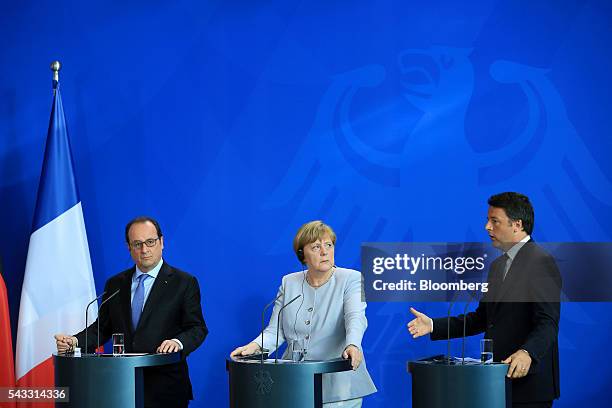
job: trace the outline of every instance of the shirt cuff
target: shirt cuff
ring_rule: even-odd
[[[183,345],[181,341],[175,338],[174,338],[170,340],[177,342],[179,346],[179,350],[183,350]]]
[[[349,345],[353,345],[359,349],[360,351],[361,349],[361,342],[359,336],[354,335],[350,335],[346,337],[345,344],[345,348],[349,346]]]
[[[430,319],[431,323],[431,332],[429,333],[433,333],[434,329],[434,326],[433,319]]]
[[[345,351],[349,346],[353,346],[355,347],[359,350],[361,351],[361,347],[360,347],[357,345],[353,343],[350,343],[346,345],[344,349]]]

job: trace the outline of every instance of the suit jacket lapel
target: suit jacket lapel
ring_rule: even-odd
[[[516,255],[506,276],[502,281],[499,299],[501,300],[506,293],[512,288],[515,287],[514,282],[519,278],[519,274],[526,269],[524,264],[529,257],[528,256],[529,249],[531,245],[532,240],[529,240],[522,246]]]
[[[153,312],[156,304],[159,304],[166,294],[169,280],[172,278],[173,272],[166,262],[164,262],[157,276],[145,303],[143,311],[139,320],[137,330],[142,326]]]
[[[493,312],[495,312],[500,302],[502,289],[503,279],[504,266],[503,261],[504,257],[500,257],[495,259],[491,267],[492,271],[491,281],[492,289],[491,287],[492,300],[491,304]]]

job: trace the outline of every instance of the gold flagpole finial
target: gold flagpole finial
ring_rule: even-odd
[[[50,66],[50,67],[53,72],[53,80],[57,82],[59,82],[59,72],[61,68],[61,63],[58,61],[53,61]]]

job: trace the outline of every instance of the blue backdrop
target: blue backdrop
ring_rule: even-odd
[[[536,210],[535,239],[542,241],[610,241],[612,226],[612,186],[610,93],[612,8],[608,1],[309,1],[150,1],[142,2],[7,2],[0,16],[0,32],[4,45],[0,55],[0,242],[15,331],[20,292],[51,103],[51,60],[62,60],[62,91],[98,291],[107,278],[132,264],[122,236],[126,220],[143,213],[159,218],[165,231],[165,260],[198,276],[210,337],[189,359],[196,400],[192,406],[227,406],[228,382],[223,361],[230,350],[257,335],[260,308],[274,297],[282,275],[300,268],[291,250],[291,238],[301,223],[320,217],[336,228],[339,238],[335,261],[342,266],[359,267],[359,246],[361,241],[479,241],[487,238],[483,229],[488,195],[509,189],[530,195]],[[607,363],[596,360],[612,335],[612,305],[563,304],[560,332],[562,395],[557,407],[604,406],[612,372]],[[369,325],[364,344],[368,366],[380,392],[366,400],[366,407],[409,406],[411,391],[405,361],[444,352],[445,344],[410,338],[406,331],[409,304],[370,303],[367,310]],[[447,307],[441,304],[416,304],[423,312],[441,316]],[[468,351],[475,356],[478,338],[468,341]]]

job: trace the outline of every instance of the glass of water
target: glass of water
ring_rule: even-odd
[[[299,339],[295,340],[290,341],[289,345],[291,352],[291,357],[292,361],[297,362],[303,361],[305,353],[304,352],[304,341]]]
[[[125,351],[124,346],[124,334],[122,333],[114,333],[113,335],[112,333],[113,349],[113,356],[119,356],[123,355]]]
[[[493,363],[493,340],[491,339],[481,339],[480,343],[481,359],[481,363],[484,364],[489,364]]]

